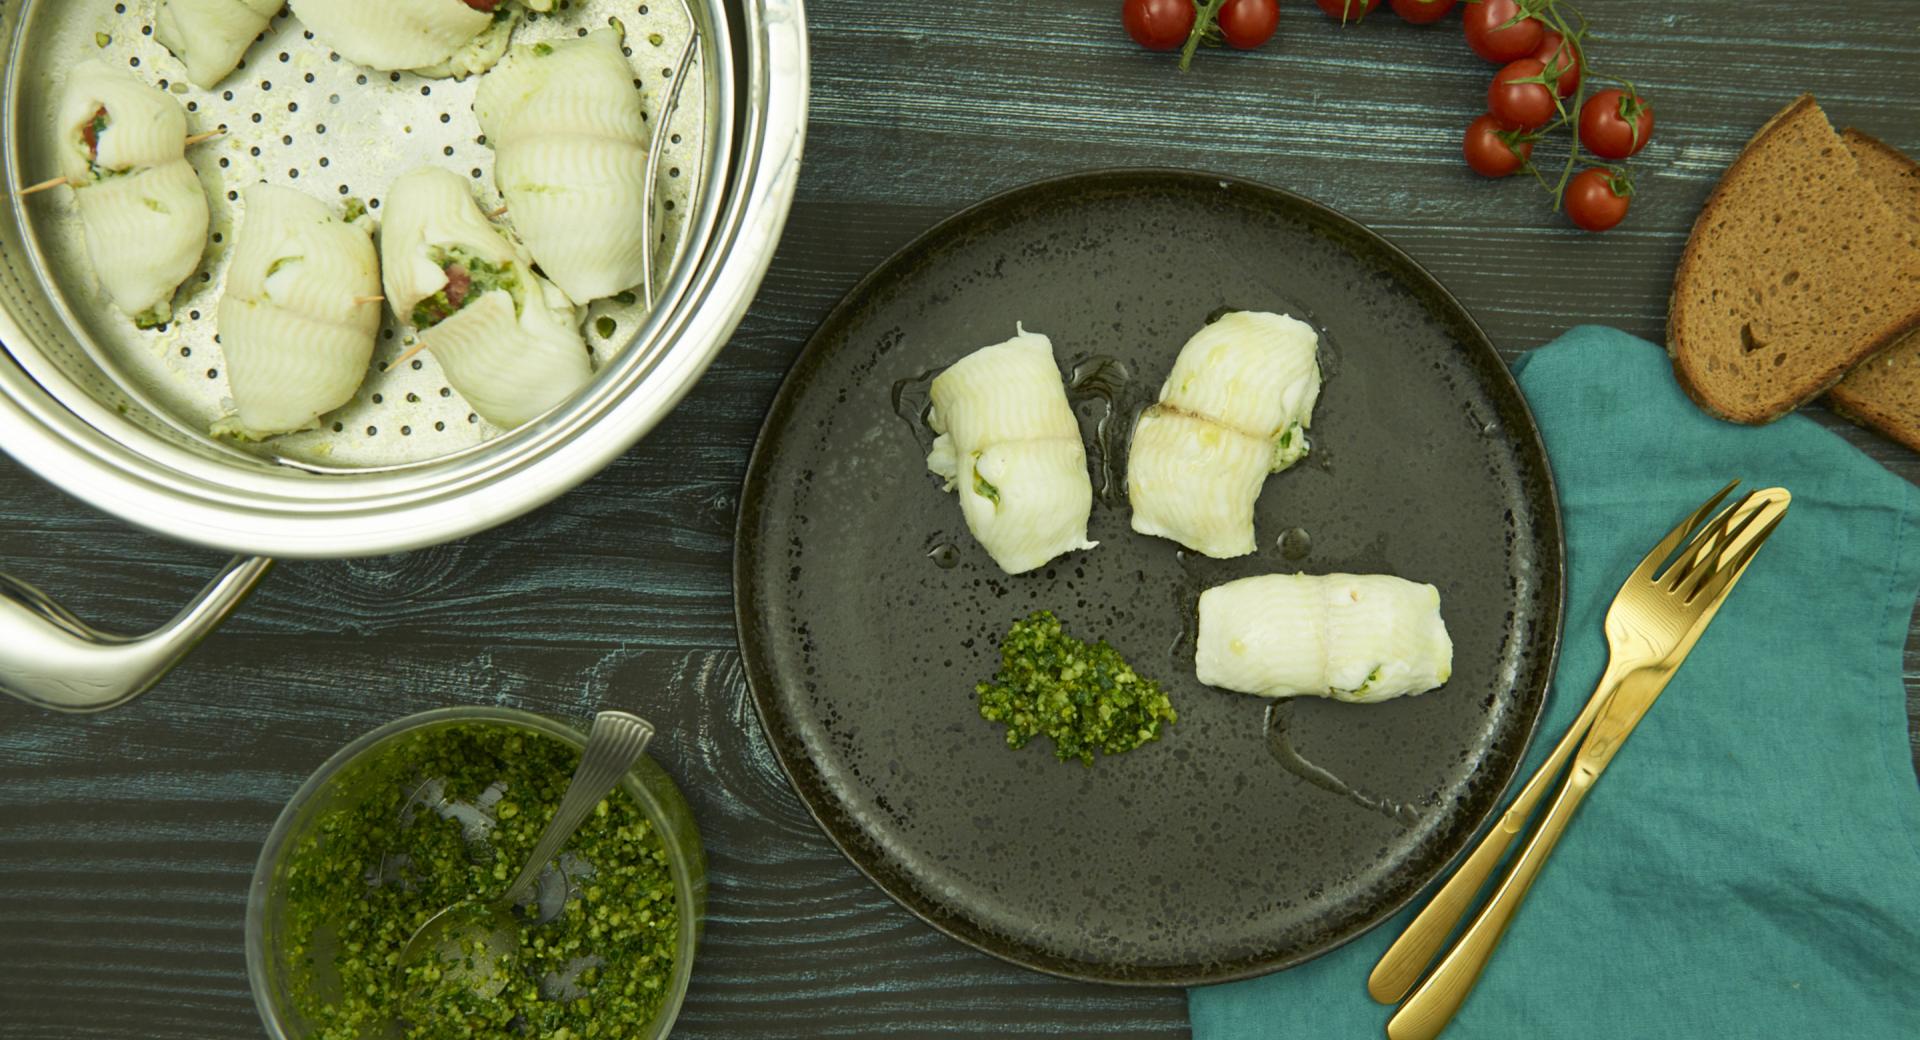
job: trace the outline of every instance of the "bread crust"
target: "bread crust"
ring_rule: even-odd
[[[1771,407],[1757,407],[1741,401],[1724,400],[1707,386],[1707,374],[1699,368],[1700,357],[1682,342],[1682,330],[1687,327],[1686,303],[1681,288],[1690,283],[1703,252],[1702,231],[1719,216],[1737,176],[1783,126],[1802,118],[1826,119],[1813,95],[1805,93],[1762,125],[1722,176],[1695,221],[1675,275],[1669,301],[1667,348],[1680,387],[1705,411],[1721,419],[1753,425],[1771,422],[1832,388],[1860,361],[1889,349],[1920,327],[1920,299],[1916,299],[1905,317],[1882,324],[1873,337],[1851,353],[1827,360],[1807,381],[1812,389],[1799,397]]]
[[[1904,415],[1873,397],[1840,393],[1837,388],[1829,393],[1829,404],[1837,414],[1856,424],[1873,430],[1915,451],[1920,453],[1920,426],[1913,415]]]
[[[1914,356],[1914,370],[1920,374],[1920,333],[1914,333],[1894,345],[1885,353],[1862,364],[1829,391],[1828,402],[1835,412],[1851,421],[1874,430],[1920,453],[1920,415],[1900,410],[1898,402],[1888,400],[1861,386],[1855,376],[1865,366],[1892,355]],[[1920,179],[1920,163],[1870,134],[1850,127],[1842,130],[1841,135],[1850,148],[1858,148],[1875,153],[1890,164],[1899,167],[1906,176]]]

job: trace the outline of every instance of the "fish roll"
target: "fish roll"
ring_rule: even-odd
[[[91,262],[106,294],[143,329],[170,321],[172,294],[198,267],[206,245],[210,222],[209,207],[201,182],[185,156],[187,134],[186,115],[177,99],[98,60],[87,60],[72,68],[59,109],[61,173],[73,188]]]
[[[267,28],[273,16],[281,10],[284,0],[159,0],[154,15],[153,36],[186,66],[189,80],[198,86],[210,90],[235,69],[254,40]]]
[[[462,79],[490,68],[504,53],[519,16],[518,8],[504,0],[289,0],[294,13],[320,41],[353,63],[382,71],[411,71],[427,77]],[[535,11],[550,11],[554,0],[518,0],[519,5]]]
[[[957,362],[932,381],[930,423],[937,436],[927,461],[928,469],[946,479],[945,490],[957,491],[968,528],[999,566],[1011,575],[1031,570],[1066,552],[1094,547],[1086,532],[1093,497],[1085,450],[1048,337],[1020,329],[1014,339],[978,350]]]
[[[1204,591],[1200,597],[1195,673],[1202,684],[1265,697],[1318,696],[1356,703],[1372,703],[1443,686],[1451,675],[1452,645],[1440,612],[1438,589],[1390,575],[1330,575],[1274,574],[1236,580]]]
[[[628,290],[643,281],[647,252],[647,171],[650,139],[635,71],[623,51],[620,32],[610,27],[573,40],[518,45],[480,84],[474,107],[484,134],[497,154],[495,176],[516,230],[543,271],[576,303],[584,304]]]
[[[506,429],[522,425],[568,399],[592,378],[591,358],[580,330],[582,314],[556,287],[536,273],[526,252],[481,213],[463,177],[431,166],[401,177],[388,192],[380,244],[386,295],[395,312],[418,329],[418,342],[438,359],[451,385],[483,418]]]
[[[1183,348],[1155,404],[1146,409],[1135,426],[1129,458],[1128,479],[1133,531],[1168,538],[1210,557],[1231,558],[1255,551],[1254,505],[1268,475],[1283,470],[1308,454],[1307,432],[1322,380],[1317,360],[1318,338],[1311,326],[1285,315],[1234,311],[1198,331]]]
[[[378,260],[367,223],[350,224],[320,202],[294,189],[258,183],[245,191],[245,212],[218,312],[219,330],[236,414],[216,427],[216,432],[254,440],[315,427],[320,416],[350,402],[367,375],[380,323]]]

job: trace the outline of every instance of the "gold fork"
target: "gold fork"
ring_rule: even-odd
[[[1565,783],[1494,894],[1436,968],[1388,1024],[1390,1040],[1427,1040],[1438,1035],[1464,1002],[1574,812],[1631,731],[1680,666],[1756,554],[1787,512],[1792,496],[1783,488],[1755,491],[1718,515],[1660,572],[1668,555],[1735,486],[1737,481],[1723,489],[1659,543],[1628,580],[1608,611],[1606,627],[1611,657],[1599,687],[1570,732],[1466,866],[1473,867],[1491,845],[1494,850],[1454,899],[1463,908],[1509,843],[1572,744],[1583,731],[1588,733]],[[1412,943],[1407,939],[1422,922],[1415,923],[1376,968],[1368,988],[1379,999],[1413,960],[1416,975],[1438,943],[1460,912],[1442,909]]]
[[[1656,571],[1738,485],[1736,480],[1720,490],[1659,541],[1625,581],[1606,617],[1605,628],[1609,645],[1609,662],[1584,709],[1492,829],[1380,959],[1368,980],[1369,993],[1380,1003],[1396,1003],[1410,992],[1424,970],[1443,947],[1451,931],[1470,908],[1471,903],[1585,735],[1608,698],[1628,673],[1657,660],[1662,648],[1649,646],[1629,625],[1622,603],[1633,589],[1652,585]]]

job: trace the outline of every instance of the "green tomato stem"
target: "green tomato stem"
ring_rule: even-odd
[[[1224,4],[1226,0],[1208,0],[1205,6],[1198,12],[1195,23],[1181,52],[1179,67],[1183,72],[1187,70],[1197,46],[1208,30],[1215,22],[1218,11]]]
[[[1562,118],[1561,123],[1569,126],[1569,150],[1558,182],[1550,191],[1553,197],[1552,205],[1555,212],[1561,208],[1564,191],[1574,174],[1581,151],[1576,115],[1583,106],[1587,91],[1590,71],[1582,42],[1588,23],[1583,14],[1571,4],[1566,5],[1580,23],[1580,27],[1577,31],[1560,12],[1554,0],[1549,0],[1542,12],[1548,25],[1562,36],[1564,44],[1573,48],[1575,60],[1580,63],[1581,77],[1570,106],[1561,106]],[[1556,104],[1560,100],[1556,89]]]

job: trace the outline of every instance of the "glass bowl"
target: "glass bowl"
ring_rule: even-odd
[[[299,789],[277,819],[260,856],[250,887],[246,923],[246,956],[251,990],[270,1040],[301,1040],[315,1032],[295,1006],[278,938],[285,931],[285,860],[327,810],[340,803],[336,780],[341,773],[395,739],[438,727],[480,724],[519,728],[584,749],[586,734],[571,726],[524,711],[490,707],[455,707],[424,712],[386,724],[354,740],[328,759]],[[645,813],[663,842],[674,882],[676,907],[680,922],[674,971],[662,1004],[644,1032],[633,1035],[632,1040],[658,1040],[668,1035],[677,1017],[690,982],[695,952],[703,925],[707,882],[705,857],[689,806],[673,780],[649,758],[642,757],[623,782],[623,789]]]

